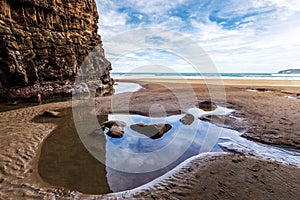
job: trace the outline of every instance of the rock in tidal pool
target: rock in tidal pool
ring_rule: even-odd
[[[172,128],[173,127],[169,124],[153,124],[149,125],[141,124],[133,124],[135,125],[131,125],[130,128],[135,131],[148,137],[152,139],[156,139],[160,138]]]
[[[194,116],[191,114],[186,114],[182,119],[181,117],[180,122],[185,125],[191,125],[194,121]]]
[[[204,110],[205,111],[212,111],[216,109],[217,107],[216,103],[215,103],[210,100],[205,100],[207,101],[203,101],[198,103],[197,104],[196,106],[200,109]]]
[[[103,123],[102,123],[101,127],[104,131],[106,127],[107,129],[108,127],[108,131],[105,133],[109,136],[113,138],[122,138],[124,134],[124,128],[126,125],[126,123],[121,121],[107,121]]]

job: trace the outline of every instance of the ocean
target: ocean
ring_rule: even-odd
[[[217,74],[213,73],[164,73],[128,73],[120,72],[122,73],[115,72],[111,72],[111,76],[116,79],[121,78],[159,78],[163,79],[172,78],[178,78],[195,79],[212,78],[233,79],[260,79],[269,80],[267,79],[274,80],[300,80],[300,74],[289,74],[267,73],[221,73]]]

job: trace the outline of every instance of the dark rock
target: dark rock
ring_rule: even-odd
[[[61,116],[60,112],[54,111],[44,111],[43,115],[42,113],[41,116],[42,117],[48,117],[57,118],[61,118]]]
[[[256,88],[257,91],[262,92],[268,92],[270,90],[266,88]]]
[[[126,125],[126,123],[121,121],[107,121],[103,123],[102,123],[101,127],[104,131],[107,127],[108,129],[109,130],[105,133],[109,136],[113,138],[119,138],[123,137],[124,133],[124,128]]]
[[[77,76],[82,82],[93,81],[100,81],[99,87],[112,88],[114,82],[110,77],[111,64],[105,57],[103,48],[101,38],[97,33],[98,14],[95,0],[84,0],[80,1],[66,0],[62,1],[58,0],[49,1],[25,0],[20,1],[6,0],[0,1],[0,101],[8,101],[14,99],[26,99],[35,98],[39,92],[45,98],[54,95],[62,96],[71,94],[67,89],[55,89],[50,93],[43,87],[54,86],[56,82],[62,88],[66,85],[72,86]],[[39,91],[33,86],[39,85]]]
[[[194,116],[191,114],[186,114],[182,119],[181,117],[180,122],[185,125],[191,125],[194,121]]]
[[[169,124],[153,124],[149,125],[141,124],[135,124],[130,126],[131,129],[148,137],[152,139],[156,139],[160,138],[172,128],[173,127]]]
[[[215,103],[210,100],[206,100],[206,101],[199,102],[196,106],[200,109],[204,110],[205,111],[212,111],[216,109],[217,107],[216,103]]]

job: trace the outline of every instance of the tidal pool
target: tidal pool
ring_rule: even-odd
[[[201,150],[209,123],[195,118],[194,122],[190,125],[184,125],[179,120],[185,115],[176,115],[163,118],[154,118],[138,115],[114,115],[98,116],[99,123],[109,120],[122,120],[126,122],[125,133],[122,138],[112,138],[96,130],[86,135],[85,142],[90,141],[90,148],[94,148],[98,152],[102,153],[106,161],[104,164],[91,155],[77,133],[72,114],[72,108],[61,110],[63,118],[50,118],[38,117],[33,121],[40,122],[46,122],[57,123],[58,127],[47,137],[43,143],[38,167],[39,173],[43,180],[55,186],[60,186],[90,194],[102,194],[122,191],[135,188],[151,181],[169,171],[188,158],[198,154]],[[172,124],[172,129],[165,133],[163,137],[155,140],[140,134],[131,129],[130,124],[140,123],[149,124],[156,122],[162,122]],[[215,152],[224,151],[215,141],[211,150]],[[144,156],[150,152],[154,152],[150,157]],[[127,172],[132,169],[138,172],[134,173]],[[159,166],[157,170],[151,170],[155,167]],[[137,157],[131,157],[133,152]],[[201,129],[195,130],[196,127],[202,127]],[[120,151],[115,151],[117,146]],[[118,167],[125,170],[117,170]],[[155,152],[160,150],[164,153]]]
[[[239,132],[221,127],[199,119],[202,115],[229,115],[234,111],[232,110],[220,107],[213,111],[206,112],[200,109],[194,107],[189,109],[183,114],[161,117],[151,117],[139,115],[121,114],[116,114],[97,116],[98,127],[88,127],[86,132],[81,130],[81,134],[77,134],[78,128],[74,122],[72,108],[61,110],[62,118],[52,118],[38,117],[33,120],[37,122],[47,122],[56,123],[58,126],[43,142],[38,165],[38,170],[41,177],[44,181],[56,186],[66,188],[88,194],[103,194],[122,191],[129,190],[148,183],[176,167],[187,159],[200,153],[209,152],[219,152],[230,151],[248,153],[260,157],[300,166],[300,153],[250,141],[240,136]],[[132,124],[155,124],[160,123],[169,124],[173,127],[160,138],[154,139],[150,138],[135,131],[130,128]],[[101,123],[110,120],[118,120],[126,123],[125,132],[122,138],[112,138],[106,135],[100,128]],[[87,112],[89,114],[81,116],[83,121],[89,119],[88,115],[94,114]],[[188,119],[188,123],[183,122],[183,118]],[[186,117],[186,114],[192,115],[194,117]]]

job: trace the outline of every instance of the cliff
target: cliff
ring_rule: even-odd
[[[97,33],[98,14],[94,0],[82,0],[78,1],[70,0],[0,0],[0,100],[25,99],[36,98],[36,94],[41,94],[45,98],[56,96],[60,96],[71,95],[73,84],[77,75],[81,76],[80,73],[87,72],[93,76],[93,80],[99,80],[97,86],[98,91],[105,89],[108,91],[102,93],[110,92],[112,88],[113,82],[109,75],[111,68],[110,62],[105,57],[100,36]],[[88,60],[80,70],[81,63],[85,60]],[[92,51],[92,58],[85,58]]]

